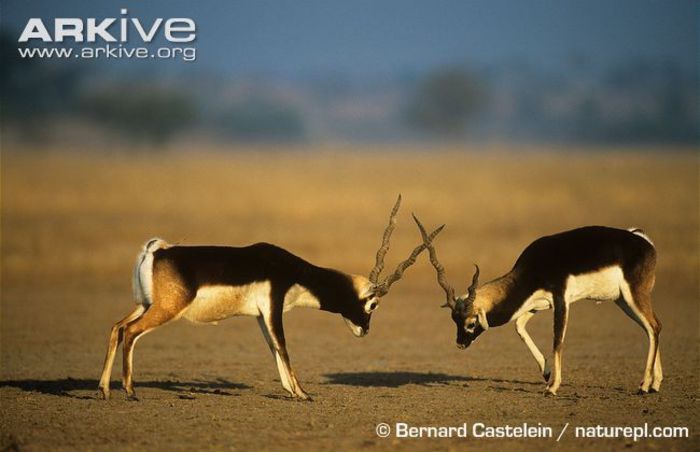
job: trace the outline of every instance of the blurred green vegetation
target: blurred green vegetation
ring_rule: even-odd
[[[158,145],[163,145],[180,131],[190,129],[196,122],[196,107],[189,94],[176,89],[163,87],[153,84],[123,84],[104,88],[84,95],[80,103],[81,112],[91,120],[120,132],[128,141]]]
[[[282,102],[261,98],[254,98],[238,102],[218,113],[214,122],[218,134],[233,140],[239,140],[254,141],[258,140],[281,141],[298,141],[304,139],[306,133],[304,119],[302,113],[292,106]]]
[[[0,32],[0,108],[3,136],[24,141],[48,141],[71,135],[75,143],[92,133],[98,140],[119,139],[124,144],[163,146],[179,138],[194,136],[214,141],[235,142],[263,141],[286,142],[313,141],[400,141],[433,139],[590,144],[671,144],[698,145],[698,72],[665,61],[623,60],[604,67],[589,67],[583,61],[556,75],[531,66],[515,64],[469,69],[462,65],[433,68],[423,73],[380,80],[356,78],[349,74],[316,75],[295,79],[255,76],[231,78],[201,72],[167,73],[88,63],[62,60],[21,59],[17,51],[18,42],[6,33]]]
[[[407,120],[412,126],[435,135],[453,137],[461,137],[465,132],[468,121],[484,106],[486,96],[484,83],[468,71],[457,67],[438,70],[424,78],[418,85],[416,91],[406,112]]]

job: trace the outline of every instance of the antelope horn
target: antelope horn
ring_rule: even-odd
[[[387,294],[392,284],[400,279],[404,271],[409,267],[414,264],[417,258],[426,248],[431,246],[432,241],[443,229],[445,225],[442,225],[432,232],[426,239],[424,237],[424,243],[416,247],[410,255],[409,258],[400,263],[397,267],[395,271],[391,274],[380,284],[377,287],[376,293],[380,297]]]
[[[396,218],[401,202],[401,195],[399,194],[396,202],[391,211],[389,222],[384,232],[381,246],[378,250],[376,256],[376,262],[374,267],[369,274],[369,279],[371,283],[377,285],[379,277],[384,267],[384,259],[389,249],[390,238],[396,224]]]
[[[413,217],[422,235],[424,242],[428,249],[430,258],[430,261],[436,270],[438,283],[442,287],[446,294],[446,303],[440,307],[449,307],[454,310],[455,306],[455,302],[456,302],[454,289],[447,281],[444,268],[438,260],[435,249],[424,227],[414,213]]]
[[[478,264],[474,264],[476,269],[471,284],[467,290],[468,295],[465,301],[467,303],[472,303],[475,299],[476,295],[476,291],[478,284],[478,280],[480,272]]]

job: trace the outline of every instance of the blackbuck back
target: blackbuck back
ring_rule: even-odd
[[[287,351],[282,319],[283,313],[297,306],[309,307],[340,314],[355,336],[362,337],[369,331],[370,320],[381,299],[443,227],[431,232],[393,272],[382,280],[381,275],[401,200],[400,195],[394,206],[377,255],[375,266],[367,277],[347,274],[334,269],[318,267],[275,245],[260,243],[245,247],[201,246],[176,246],[159,239],[152,239],[145,244],[137,259],[133,275],[133,285],[136,308],[112,328],[99,387],[103,396],[108,399],[110,378],[117,347],[123,341],[123,385],[128,398],[135,399],[132,378],[134,345],[140,337],[158,327],[182,317],[194,322],[213,323],[233,316],[246,315],[255,317],[275,360],[283,387],[295,398],[310,399],[295,377]]]
[[[639,393],[658,392],[663,378],[659,346],[661,323],[652,308],[651,294],[655,281],[656,252],[653,243],[640,229],[633,228],[628,230],[597,226],[585,227],[537,239],[524,250],[511,270],[503,276],[478,287],[479,270],[478,265],[467,294],[458,296],[447,280],[444,268],[440,263],[430,236],[414,214],[415,220],[428,248],[431,263],[435,267],[438,282],[446,294],[446,302],[443,306],[450,308],[452,318],[457,328],[457,347],[466,348],[489,328],[514,322],[518,334],[532,354],[547,385],[545,395],[555,395],[561,385],[562,350],[568,322],[570,305],[575,301],[586,299],[598,302],[613,301],[644,330],[648,338],[648,351],[644,375],[639,387]],[[551,366],[527,332],[526,324],[537,312],[550,309],[554,312],[553,361]]]

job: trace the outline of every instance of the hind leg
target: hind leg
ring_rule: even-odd
[[[643,379],[640,384],[639,394],[649,393],[650,389],[654,392],[659,390],[662,378],[662,372],[660,358],[658,352],[661,324],[651,308],[651,298],[647,290],[633,290],[626,283],[621,290],[622,298],[615,303],[631,318],[642,327],[647,334],[649,343],[647,357]]]
[[[659,337],[661,330],[662,326],[660,321],[656,315],[652,311],[652,315],[655,320],[656,326],[657,342],[657,346],[655,359],[654,363],[652,384],[650,388],[650,392],[657,392],[660,390],[660,386],[663,379],[663,374],[660,355],[660,348]],[[651,311],[651,306],[649,303],[649,308]]]
[[[127,325],[124,329],[123,364],[123,371],[122,382],[128,399],[137,400],[133,387],[132,375],[133,363],[133,353],[136,342],[141,337],[156,328],[176,318],[180,311],[172,311],[166,310],[155,303],[146,311],[144,315]]]
[[[99,384],[99,389],[102,395],[105,400],[109,399],[110,390],[109,386],[112,369],[117,349],[122,340],[122,333],[125,325],[135,320],[142,315],[145,309],[141,304],[137,308],[113,326],[111,332],[107,351]]]
[[[653,379],[652,384],[650,388],[650,392],[658,392],[663,379],[663,373],[661,364],[660,351],[661,350],[657,349],[656,357],[654,366]]]
[[[545,392],[545,396],[552,396],[556,394],[561,384],[562,356],[563,352],[563,345],[568,323],[569,309],[570,307],[561,294],[554,294],[554,319],[553,326],[554,330],[553,345],[553,363],[550,380]]]

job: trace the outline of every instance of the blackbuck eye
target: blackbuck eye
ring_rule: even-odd
[[[376,300],[372,300],[371,302],[369,301],[365,304],[364,308],[365,312],[369,314],[370,313],[374,311],[378,306],[378,301]]]

